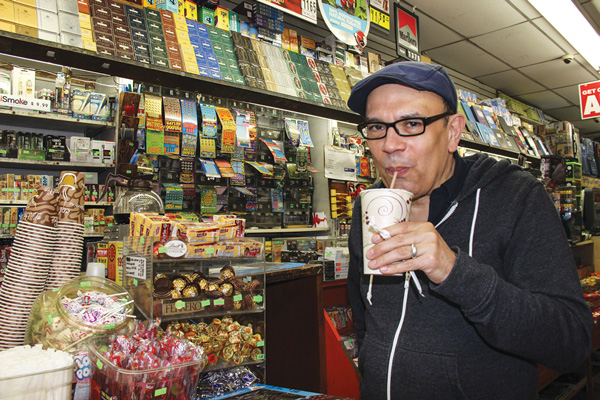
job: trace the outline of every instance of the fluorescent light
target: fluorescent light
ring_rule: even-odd
[[[600,71],[600,37],[571,0],[528,0],[544,17],[577,51],[596,71]]]

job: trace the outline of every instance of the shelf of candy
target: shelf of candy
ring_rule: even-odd
[[[253,267],[251,263],[236,267],[240,272],[236,276],[236,269],[230,265],[221,264],[213,264],[209,267],[204,266],[204,273],[194,263],[182,265],[178,263],[177,270],[169,273],[157,272],[154,277],[152,291],[153,304],[152,317],[161,316],[163,320],[193,316],[206,316],[228,314],[259,313],[264,310],[264,267],[261,262],[259,267]]]
[[[122,335],[116,334],[95,339],[87,342],[91,365],[91,383],[90,400],[99,400],[108,398],[123,399],[149,399],[182,400],[195,398],[197,380],[207,361],[203,348],[159,328],[159,321],[138,322],[130,335]]]
[[[242,365],[262,364],[265,358],[264,323],[262,316],[258,317],[255,313],[250,315],[226,316],[219,318],[203,318],[195,322],[183,321],[175,321],[168,323],[165,330],[179,337],[183,337],[198,346],[202,346],[207,357],[207,364],[204,371],[210,371]]]

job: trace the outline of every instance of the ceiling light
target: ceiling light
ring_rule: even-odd
[[[542,15],[578,52],[596,71],[600,69],[600,37],[594,29],[571,0],[528,0]]]

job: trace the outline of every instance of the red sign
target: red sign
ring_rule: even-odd
[[[597,81],[579,85],[580,107],[582,119],[596,118],[600,116],[600,81]]]

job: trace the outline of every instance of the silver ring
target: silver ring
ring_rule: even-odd
[[[415,245],[416,244],[411,244],[412,257],[413,259],[417,257],[417,249]]]

